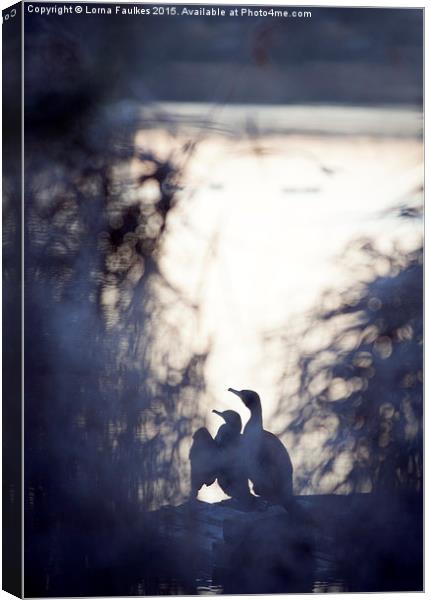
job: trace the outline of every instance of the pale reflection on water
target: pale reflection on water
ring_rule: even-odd
[[[263,335],[302,315],[319,301],[322,291],[329,287],[341,290],[351,283],[351,273],[341,269],[337,263],[349,241],[364,235],[375,239],[379,248],[386,251],[396,242],[403,251],[417,248],[421,237],[421,226],[412,220],[399,219],[395,209],[404,201],[421,202],[419,191],[423,179],[421,139],[416,136],[417,113],[380,111],[378,115],[382,136],[378,135],[378,120],[370,109],[360,109],[360,116],[351,111],[350,135],[346,135],[348,114],[333,110],[320,113],[324,120],[321,134],[275,134],[277,120],[285,124],[280,108],[247,107],[247,126],[232,134],[219,131],[199,130],[192,126],[176,128],[174,133],[156,123],[138,133],[136,145],[179,162],[184,172],[178,205],[169,215],[168,230],[161,265],[168,279],[193,303],[200,307],[197,327],[185,332],[188,342],[196,351],[211,347],[206,370],[207,392],[200,405],[201,412],[213,434],[220,422],[209,410],[231,408],[239,411],[245,423],[250,415],[237,399],[226,392],[228,387],[256,389],[261,395],[266,427],[277,433],[277,424],[272,418],[276,400],[275,384],[282,366],[278,355],[268,352],[262,341]],[[320,429],[304,435],[299,446],[289,448],[297,474],[303,468],[310,472],[316,460],[322,460],[319,450],[337,425],[335,416]],[[345,452],[337,456],[332,472],[307,493],[330,493],[351,467],[351,457]],[[201,499],[212,503],[226,497],[215,484],[199,493]],[[315,331],[312,339],[306,340],[309,352],[317,348],[323,331]],[[305,123],[309,109],[296,108],[297,123]],[[198,143],[192,155],[183,152],[190,140]],[[180,321],[179,307],[172,306],[171,319]],[[382,261],[376,268],[382,276],[387,267]],[[184,445],[182,455],[185,464],[188,450]],[[334,381],[333,397],[340,393]],[[239,118],[240,110],[236,108],[233,117]]]

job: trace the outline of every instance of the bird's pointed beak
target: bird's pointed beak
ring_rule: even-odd
[[[232,388],[228,388],[228,391],[233,393],[239,397],[240,399],[241,397],[241,392]]]
[[[214,410],[211,411],[216,414],[222,418],[223,418],[222,412],[214,409]]]

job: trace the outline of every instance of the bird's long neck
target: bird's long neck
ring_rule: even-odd
[[[252,406],[254,407],[250,408],[251,416],[247,424],[247,427],[255,429],[262,429],[263,427],[262,410],[261,403],[259,400]]]

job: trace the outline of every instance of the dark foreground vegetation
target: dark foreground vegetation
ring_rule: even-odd
[[[283,508],[274,506],[258,511],[241,510],[232,500],[210,505],[201,502],[187,503],[177,507],[166,507],[135,520],[126,518],[121,527],[100,523],[94,517],[92,529],[64,523],[47,543],[51,549],[51,561],[47,573],[46,565],[35,559],[28,574],[28,588],[34,596],[58,596],[64,591],[64,579],[67,575],[67,593],[74,596],[87,595],[153,595],[225,593],[233,594],[254,593],[275,593],[408,591],[422,589],[422,503],[416,495],[407,494],[395,497],[388,502],[373,494],[299,496],[298,501],[303,510],[302,520],[293,519]]]

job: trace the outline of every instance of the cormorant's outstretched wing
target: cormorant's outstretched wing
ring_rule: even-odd
[[[196,496],[203,484],[210,485],[214,482],[217,477],[219,466],[219,462],[220,458],[218,445],[212,437],[207,429],[202,427],[196,431],[193,437],[193,443],[190,450],[189,457],[191,465],[191,474],[192,496]]]

